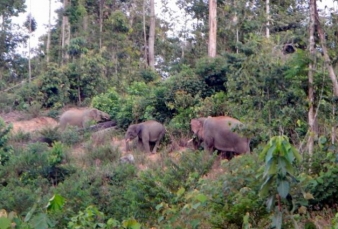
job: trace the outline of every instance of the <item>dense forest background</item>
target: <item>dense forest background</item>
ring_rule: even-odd
[[[118,159],[121,153],[107,143],[95,148],[87,136],[72,132],[59,133],[57,129],[47,129],[39,134],[60,140],[51,145],[30,142],[32,136],[22,133],[11,136],[9,124],[0,121],[0,210],[0,228],[10,228],[7,224],[15,222],[18,228],[272,228],[322,228],[337,228],[338,216],[335,216],[338,198],[337,142],[336,136],[338,85],[336,76],[338,51],[338,12],[333,8],[318,9],[315,0],[303,1],[294,0],[276,1],[177,0],[176,4],[185,13],[179,26],[169,0],[161,0],[161,7],[154,8],[155,0],[63,0],[63,7],[57,11],[58,20],[40,39],[42,44],[23,57],[16,50],[21,45],[28,45],[37,25],[32,14],[23,25],[15,25],[11,20],[19,14],[27,11],[24,0],[0,1],[1,28],[0,33],[0,109],[4,114],[16,110],[37,116],[42,114],[57,118],[64,108],[72,106],[92,106],[110,114],[119,128],[116,135],[120,137],[130,124],[153,119],[165,124],[168,132],[161,154],[161,160],[147,170],[138,172],[137,166],[119,164]],[[191,138],[190,121],[193,117],[227,115],[241,120],[247,127],[243,134],[251,138],[251,154],[237,157],[224,163],[215,155],[207,155],[202,151],[188,151],[180,155],[180,159],[169,157],[165,151]],[[86,155],[80,163],[69,156],[79,142],[85,143]],[[215,163],[223,169],[213,177]],[[147,158],[140,152],[137,159],[143,163]],[[98,158],[102,161],[100,168],[93,161]]]

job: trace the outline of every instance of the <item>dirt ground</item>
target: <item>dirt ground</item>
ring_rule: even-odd
[[[20,131],[27,133],[28,132],[30,133],[42,130],[42,129],[50,127],[51,128],[56,127],[58,123],[55,119],[48,117],[41,117],[35,118],[28,120],[21,120],[25,118],[25,115],[19,112],[15,111],[13,112],[0,114],[0,116],[7,124],[11,123],[13,126],[12,133],[17,133]]]

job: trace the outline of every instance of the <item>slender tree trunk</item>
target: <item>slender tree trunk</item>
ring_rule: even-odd
[[[69,59],[69,56],[66,50],[66,46],[69,45],[70,39],[70,27],[69,20],[68,16],[63,15],[62,20],[62,51],[63,55],[62,56],[62,63],[63,63]],[[64,0],[63,3],[63,7],[65,11],[70,3],[70,0]]]
[[[146,0],[143,0],[143,27],[144,43],[144,61],[146,66],[148,66],[148,54],[147,49],[148,45],[147,42],[146,25],[146,21],[145,17],[146,13]]]
[[[216,55],[216,42],[217,30],[217,0],[209,0],[209,37],[208,52],[208,56],[211,57],[215,57]]]
[[[49,10],[48,27],[47,39],[46,50],[46,62],[49,63],[50,55],[50,51],[51,35],[51,0],[49,0]]]
[[[99,48],[101,51],[102,45],[102,40],[103,24],[103,12],[104,0],[100,0],[99,5],[99,9],[100,7],[99,12],[100,10],[99,15],[100,13],[99,18]]]
[[[314,77],[316,52],[315,47],[315,8],[316,0],[310,0],[310,17],[309,38],[309,50],[311,58],[312,58],[309,64],[308,79],[308,97],[309,103],[308,120],[310,135],[309,133],[308,146],[308,151],[311,156],[313,153],[314,140],[315,130],[315,122],[314,99],[314,91],[313,87]]]
[[[266,36],[269,40],[270,36],[270,28],[269,30],[270,24],[270,4],[269,0],[266,0],[266,13],[267,17],[266,30]]]
[[[150,0],[150,20],[149,37],[149,64],[150,68],[155,69],[155,56],[154,52],[155,38],[155,11],[154,0]]]
[[[31,5],[31,0],[30,1],[30,7],[29,24],[29,35],[28,50],[29,48],[28,53],[28,64],[29,74],[28,72],[29,76],[29,84],[31,81],[31,40],[32,26],[32,22]]]

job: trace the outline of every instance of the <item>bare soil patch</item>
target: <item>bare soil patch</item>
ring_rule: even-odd
[[[1,113],[0,116],[7,124],[11,123],[13,126],[12,133],[16,133],[20,131],[27,133],[28,132],[30,133],[41,130],[48,127],[52,128],[57,126],[58,122],[52,118],[48,117],[39,117],[28,120],[22,120],[25,119],[26,115],[20,112],[16,111],[11,111],[13,112],[5,113]]]
[[[16,121],[12,122],[13,127],[12,132],[15,133],[20,132],[18,131],[27,132],[34,132],[39,131],[45,128],[53,128],[57,126],[58,124],[58,122],[52,118],[48,117],[37,117],[39,118],[34,118],[30,120],[20,121]]]

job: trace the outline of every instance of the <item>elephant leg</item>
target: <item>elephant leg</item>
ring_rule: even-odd
[[[163,137],[165,133],[166,132],[164,132],[159,135],[161,136],[159,136],[157,141],[156,142],[152,151],[153,154],[155,154],[160,142],[160,141]]]
[[[204,150],[209,153],[211,154],[212,153],[214,148],[213,139],[211,140],[205,140],[204,143]]]
[[[146,139],[142,139],[142,143],[145,151],[146,153],[150,153],[151,152],[150,149],[149,141]]]
[[[142,151],[144,147],[142,146],[144,146],[143,143],[142,139],[140,138],[138,138],[138,142],[137,146],[138,150]]]

